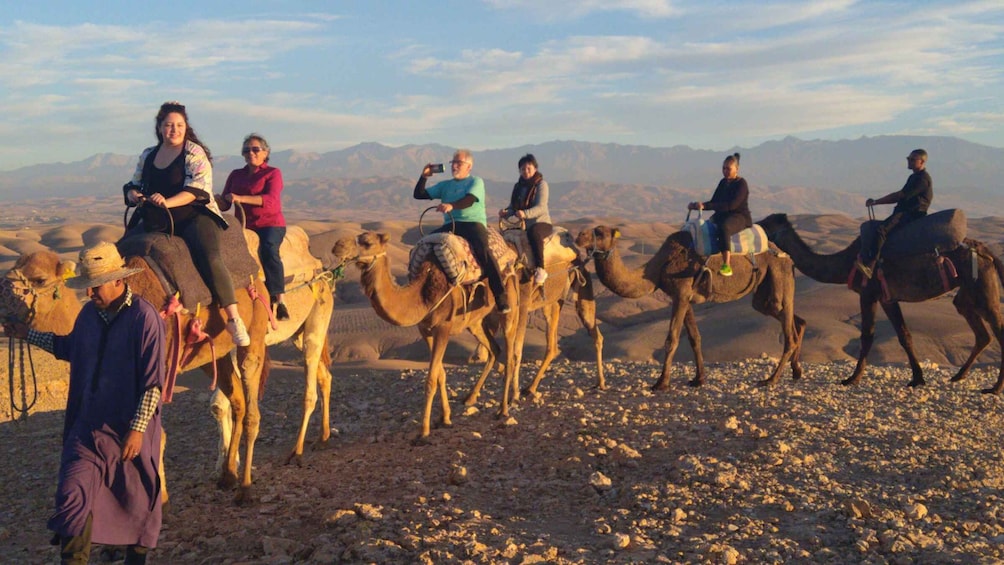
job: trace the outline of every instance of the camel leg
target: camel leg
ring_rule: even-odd
[[[662,372],[657,382],[653,384],[652,390],[667,390],[669,386],[669,378],[672,361],[679,343],[679,336],[688,313],[692,313],[691,305],[687,302],[681,303],[677,296],[673,298],[670,327],[665,342],[665,358]],[[695,349],[695,359],[700,348],[699,342],[700,336],[694,323],[694,334],[689,333],[692,345],[697,341]],[[698,371],[698,375],[695,380],[702,379],[696,383],[698,385],[703,382],[700,363]]]
[[[562,303],[559,301],[550,304],[546,304],[542,307],[542,311],[545,317],[547,330],[546,335],[546,348],[544,357],[530,386],[523,390],[524,394],[535,396],[538,394],[537,389],[546,371],[557,354],[558,320]],[[522,341],[519,346],[522,348]]]
[[[225,395],[229,403],[232,416],[231,422],[232,428],[230,439],[227,445],[226,463],[220,472],[217,486],[222,489],[229,489],[238,484],[237,474],[240,442],[243,434],[243,423],[246,410],[244,390],[240,383],[235,382],[237,378],[234,372],[230,358],[226,356],[217,361],[217,369],[219,373],[218,383],[221,393]]]
[[[445,372],[443,368],[442,361],[449,338],[449,329],[444,325],[432,329],[430,334],[426,336],[426,341],[430,344],[430,364],[424,387],[425,395],[425,401],[420,435],[416,439],[416,443],[427,443],[431,428],[431,412],[440,377],[440,371],[445,384]],[[450,425],[448,402],[443,402],[443,425]]]
[[[470,331],[478,341],[477,350],[482,350],[487,352],[487,358],[479,378],[465,400],[465,406],[472,406],[476,404],[483,386],[487,377],[491,372],[494,367],[496,360],[500,355],[501,351],[497,343],[492,337],[493,328],[488,327],[487,318],[484,318],[480,325],[470,327]],[[475,332],[475,327],[481,328]]]
[[[696,373],[694,378],[687,383],[691,386],[700,386],[706,381],[706,374],[703,357],[702,342],[701,336],[696,321],[696,316],[691,306],[688,310],[684,323],[690,345],[695,357],[695,363]]]
[[[215,467],[215,471],[221,475],[226,465],[228,448],[232,435],[234,425],[232,412],[230,403],[226,396],[219,387],[214,392],[211,398],[210,407],[211,414],[216,421],[219,435],[217,461]]]
[[[597,383],[595,387],[600,390],[606,390],[602,353],[603,347],[603,336],[599,329],[597,321],[595,296],[591,276],[583,270],[585,284],[578,288],[574,302],[578,317],[592,339],[595,351],[597,372]]]
[[[782,374],[785,367],[797,352],[800,341],[796,327],[792,305],[794,296],[786,296],[780,309],[776,309],[769,306],[777,302],[770,300],[770,296],[778,287],[778,283],[767,284],[761,285],[754,296],[752,302],[754,309],[759,312],[777,319],[781,325],[784,342],[782,354],[776,366],[769,377],[758,382],[758,386],[769,386],[775,384]]]
[[[243,478],[235,500],[238,505],[245,505],[253,502],[252,477],[255,444],[260,431],[259,389],[261,373],[263,365],[264,339],[256,346],[253,342],[241,364],[247,407],[243,427],[247,436],[245,441],[246,449],[245,461],[243,467]]]
[[[315,444],[315,449],[326,446],[331,437],[330,414],[330,397],[333,377],[328,367],[321,364],[318,371],[318,383],[320,390],[322,404],[321,425],[321,435],[317,444]]]
[[[877,295],[862,288],[859,298],[861,317],[860,344],[859,357],[856,366],[852,375],[840,383],[844,385],[850,385],[857,384],[860,380],[867,363],[866,359],[874,341],[875,318],[878,300]]]
[[[882,307],[893,326],[896,330],[899,341],[901,345],[906,352],[908,357],[908,361],[912,371],[912,378],[907,386],[916,387],[925,384],[923,375],[923,371],[917,358],[912,343],[912,336],[905,322],[899,302],[894,302],[890,304],[883,303]]]
[[[974,333],[975,339],[974,345],[967,359],[959,369],[955,376],[950,379],[951,382],[957,382],[963,380],[980,354],[987,348],[991,341],[990,334],[984,321],[969,305],[959,299],[963,292],[959,292],[954,301],[957,310],[964,318]]]
[[[505,383],[502,401],[498,413],[499,418],[508,417],[510,404],[518,401],[520,392],[516,386],[515,375],[518,368],[517,359],[516,336],[519,325],[519,317],[511,314],[503,316],[502,326],[507,346],[507,359],[505,373]]]
[[[790,365],[792,370],[792,377],[794,381],[802,378],[803,372],[800,362],[800,356],[807,323],[804,319],[794,314],[795,336],[795,348],[790,361]]]
[[[318,396],[318,386],[326,377],[328,381],[328,391],[330,391],[330,372],[325,376],[327,369],[321,367],[321,359],[327,344],[326,332],[330,317],[331,308],[321,309],[322,304],[317,304],[314,309],[327,310],[328,318],[323,318],[323,312],[309,314],[302,329],[303,349],[305,368],[305,390],[303,400],[303,413],[300,427],[295,447],[286,460],[286,464],[296,461],[297,466],[302,466],[302,458],[303,450],[310,419],[315,409]],[[321,442],[326,442],[330,436],[330,429],[328,409],[329,399],[326,394],[323,401],[322,428]]]
[[[515,338],[513,344],[513,355],[511,356],[513,360],[512,385],[517,393],[512,400],[516,401],[519,400],[519,377],[522,361],[523,350],[525,343],[525,339],[529,317],[529,305],[532,300],[532,291],[525,296],[520,296],[519,314],[515,322]]]

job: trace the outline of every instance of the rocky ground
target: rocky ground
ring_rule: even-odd
[[[490,382],[477,408],[464,409],[462,399],[477,375],[476,366],[448,368],[454,426],[433,429],[430,445],[413,445],[421,415],[424,369],[382,370],[336,366],[331,418],[339,433],[325,449],[307,451],[302,467],[283,464],[294,440],[301,413],[302,379],[299,367],[279,364],[268,385],[254,470],[256,502],[244,508],[233,504],[233,492],[217,490],[213,475],[216,432],[208,413],[207,378],[183,375],[184,389],[165,410],[171,503],[153,563],[321,563],[996,563],[1004,559],[1004,514],[1001,399],[978,393],[996,377],[985,365],[963,383],[947,383],[952,368],[927,367],[928,386],[907,390],[908,372],[898,367],[872,369],[860,386],[847,388],[837,383],[852,370],[846,363],[808,365],[802,381],[785,380],[770,390],[755,387],[774,361],[763,358],[712,366],[707,386],[686,387],[688,366],[679,365],[670,392],[651,392],[658,364],[610,361],[607,391],[593,390],[594,369],[587,363],[557,362],[537,399],[523,399],[507,421],[495,418],[499,380]],[[26,422],[0,424],[0,562],[41,564],[58,560],[43,526],[52,504],[62,414],[49,393]]]

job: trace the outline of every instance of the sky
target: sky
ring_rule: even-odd
[[[565,140],[720,150],[751,146],[788,136],[832,140],[894,134],[951,136],[1004,148],[1004,2],[956,0],[895,2],[838,0],[810,1],[625,0],[311,1],[54,1],[38,0],[5,4],[0,28],[0,171],[41,163],[78,161],[100,153],[135,155],[154,143],[154,118],[161,102],[175,99],[186,105],[191,125],[214,153],[236,155],[245,134],[260,131],[275,150],[326,152],[368,141],[393,146],[432,143],[481,150]]]

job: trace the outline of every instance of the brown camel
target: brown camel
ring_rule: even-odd
[[[536,396],[538,387],[546,372],[558,352],[558,326],[560,312],[570,292],[574,294],[576,313],[592,339],[596,355],[597,379],[596,389],[606,389],[602,357],[603,336],[597,325],[595,299],[591,276],[582,263],[577,259],[571,262],[562,261],[547,265],[549,276],[542,287],[530,280],[520,283],[520,304],[515,345],[515,360],[514,387],[519,390],[519,375],[529,315],[531,311],[542,310],[546,324],[546,344],[544,357],[530,386],[520,390],[522,394]],[[472,406],[476,403],[487,375],[487,371],[481,377],[465,401],[465,405]]]
[[[243,503],[252,501],[251,478],[254,444],[259,433],[260,415],[258,407],[259,385],[265,352],[265,338],[268,314],[261,302],[252,301],[246,289],[237,289],[238,304],[241,316],[247,325],[252,342],[248,348],[237,348],[239,376],[228,354],[235,347],[225,329],[225,318],[221,309],[206,309],[200,315],[204,331],[212,337],[216,352],[220,387],[229,400],[234,412],[234,431],[228,447],[227,464],[218,482],[221,487],[228,488],[240,483],[236,502]],[[69,266],[48,250],[21,256],[5,277],[0,295],[14,299],[4,301],[7,312],[27,321],[36,330],[68,333],[81,306],[75,294],[61,282]],[[169,300],[157,277],[141,257],[128,257],[127,266],[142,268],[141,272],[126,279],[131,289],[159,308]],[[190,360],[180,369],[184,371],[199,367],[211,372],[208,366],[213,360],[208,341],[196,345]],[[245,430],[247,434],[244,473],[238,482],[238,450]],[[168,348],[179,337],[168,326]],[[182,313],[182,327],[187,327],[192,313]],[[258,294],[266,293],[263,282],[256,280]]]
[[[388,234],[365,232],[358,236],[342,238],[333,245],[332,256],[343,264],[352,261],[361,270],[361,286],[378,315],[389,323],[399,326],[417,325],[430,350],[430,363],[425,385],[425,403],[420,435],[416,441],[425,443],[428,439],[433,401],[438,389],[442,411],[442,426],[452,426],[443,359],[450,338],[467,330],[491,353],[480,380],[492,369],[500,349],[492,336],[500,323],[506,340],[505,384],[499,415],[506,418],[509,414],[510,386],[514,389],[511,396],[517,400],[519,391],[514,385],[515,349],[514,345],[518,310],[502,315],[496,315],[494,297],[484,284],[477,284],[472,291],[452,285],[439,265],[430,259],[421,265],[416,276],[402,286],[397,285],[391,273],[387,252]],[[508,277],[505,281],[509,304],[517,305],[518,292],[514,277]]]
[[[305,381],[302,419],[296,443],[286,460],[287,464],[294,462],[300,467],[310,418],[316,406],[319,388],[322,403],[321,422],[321,433],[315,448],[324,447],[330,438],[330,397],[332,378],[329,368],[331,361],[327,336],[334,305],[334,279],[328,271],[315,276],[322,268],[322,262],[309,253],[309,237],[300,226],[289,226],[280,251],[286,275],[295,279],[287,288],[284,300],[290,315],[290,320],[278,321],[275,330],[269,326],[265,345],[270,346],[291,340],[303,354]],[[220,427],[221,450],[218,468],[222,466],[232,427],[230,409],[224,395],[218,393],[213,395],[212,412]],[[258,236],[252,231],[245,229],[244,233],[251,255],[257,260]]]
[[[979,240],[966,239],[958,249],[940,253],[956,267],[959,277],[949,280],[949,288],[945,288],[932,254],[884,258],[883,273],[892,301],[882,301],[883,289],[876,276],[863,286],[859,283],[852,288],[860,297],[861,319],[860,352],[853,374],[841,382],[846,385],[859,383],[866,365],[866,359],[874,341],[876,305],[880,304],[897,333],[900,344],[906,352],[912,372],[911,387],[919,386],[925,382],[899,302],[921,302],[938,297],[954,289],[959,289],[952,303],[974,332],[976,341],[968,358],[951,381],[963,380],[979,355],[991,342],[991,332],[1004,352],[1004,322],[1001,317],[999,280],[1004,281],[1004,269],[999,259]],[[771,240],[792,257],[796,267],[806,275],[819,282],[846,285],[860,249],[860,237],[844,250],[830,255],[815,254],[796,232],[785,214],[774,214],[759,222]],[[1004,388],[1004,356],[1002,358],[996,385],[982,392],[997,394]],[[972,273],[973,260],[978,274],[974,279]]]
[[[794,273],[792,259],[774,249],[756,256],[756,265],[746,256],[735,254],[732,263],[734,274],[731,278],[715,277],[710,282],[702,276],[703,259],[692,249],[690,234],[677,231],[668,237],[653,257],[638,269],[627,269],[616,248],[616,240],[620,235],[619,229],[603,226],[581,231],[575,242],[595,259],[597,273],[602,283],[620,297],[637,298],[652,293],[657,287],[672,299],[671,323],[665,344],[666,355],[661,376],[653,386],[654,391],[668,389],[671,362],[678,346],[681,329],[686,327],[695,358],[696,376],[688,384],[698,386],[706,382],[700,336],[692,304],[736,301],[752,291],[754,310],[773,317],[781,323],[784,340],[783,353],[772,375],[758,385],[774,384],[780,376],[786,363],[790,362],[794,380],[802,376],[799,356],[806,321],[794,314]],[[708,260],[712,272],[717,272],[720,259],[717,255]]]

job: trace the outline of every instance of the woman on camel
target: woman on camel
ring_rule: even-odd
[[[254,132],[245,137],[241,151],[247,166],[231,171],[219,201],[220,208],[226,212],[234,201],[244,206],[246,227],[256,233],[259,238],[258,254],[265,276],[265,282],[276,317],[280,321],[289,319],[289,312],[284,302],[285,288],[285,274],[280,255],[280,247],[286,233],[286,223],[282,212],[281,197],[283,182],[281,171],[277,168],[268,165],[270,148],[264,137]]]
[[[219,258],[221,254],[220,233],[228,227],[218,207],[212,192],[212,169],[210,152],[189,125],[185,106],[177,102],[166,102],[160,107],[155,120],[155,133],[159,143],[141,152],[133,179],[123,187],[126,206],[136,206],[142,203],[136,214],[140,226],[147,232],[172,232],[184,240],[190,251],[194,264],[213,296],[213,300],[225,310],[228,320],[226,328],[236,346],[250,346],[250,338],[239,314],[233,284],[228,270]]]
[[[746,180],[739,176],[739,167],[740,153],[735,153],[725,158],[722,166],[723,178],[719,183],[710,201],[706,202],[691,202],[687,209],[694,210],[710,209],[715,212],[710,219],[717,228],[717,239],[723,262],[718,274],[728,277],[733,274],[730,264],[731,249],[730,244],[731,237],[744,229],[752,227],[753,222],[748,204],[749,190]]]
[[[554,231],[548,209],[549,186],[539,171],[537,161],[533,154],[526,154],[518,162],[520,177],[513,189],[509,206],[498,211],[500,219],[515,217],[524,221],[530,246],[537,266],[534,277],[534,284],[543,285],[549,275],[545,269],[544,254],[544,240]]]

